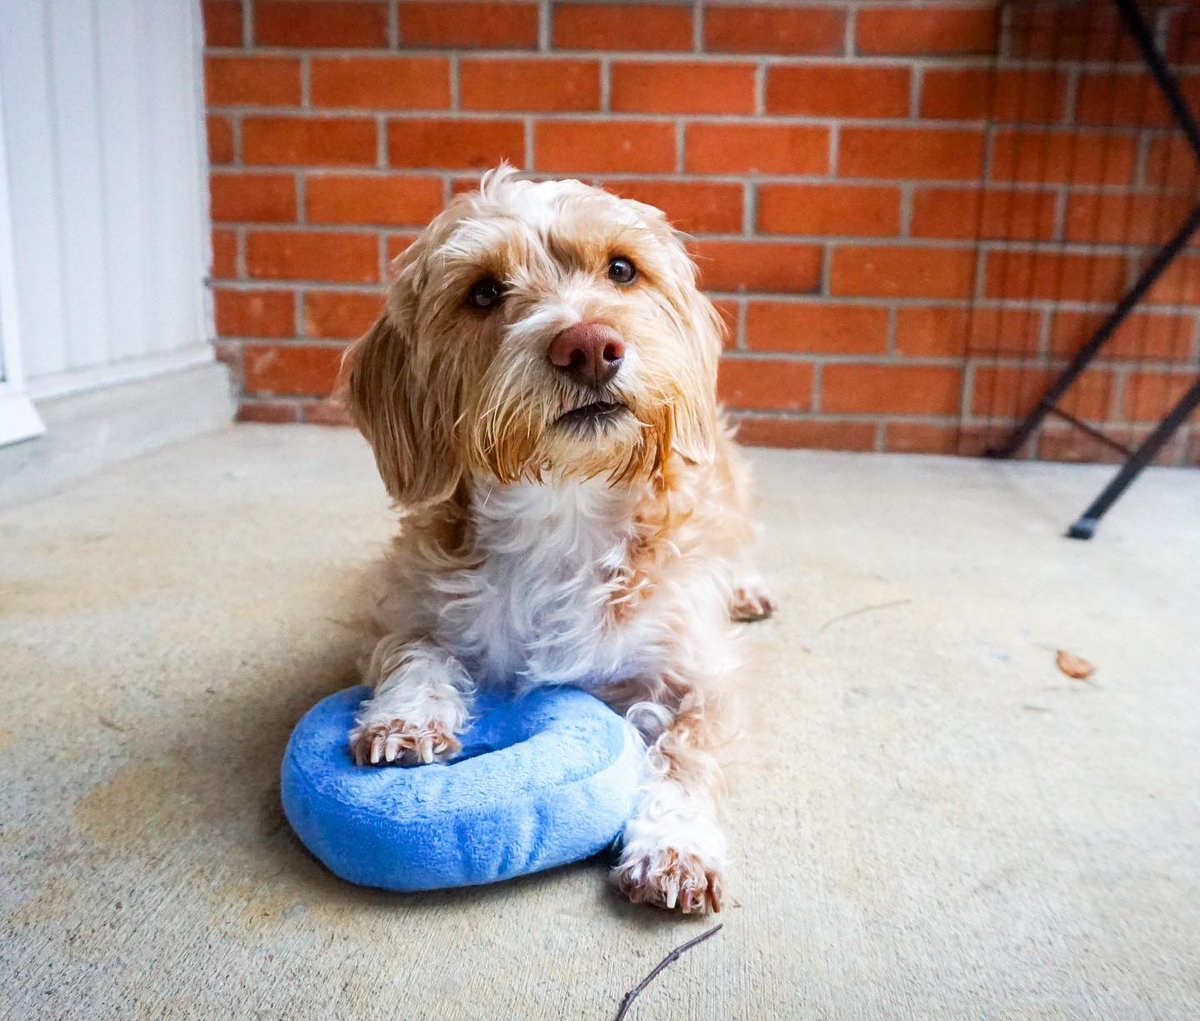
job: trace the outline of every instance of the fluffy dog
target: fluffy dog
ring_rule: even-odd
[[[772,607],[746,560],[751,539],[747,472],[716,405],[716,379],[722,332],[717,313],[697,288],[695,267],[661,211],[573,181],[531,183],[506,166],[485,175],[478,191],[456,197],[399,259],[385,310],[373,328],[347,352],[342,377],[343,400],[372,447],[386,488],[402,510],[401,531],[384,566],[375,617],[382,632],[366,671],[375,694],[362,708],[349,741],[360,764],[424,764],[456,753],[476,686],[578,685],[625,713],[647,740],[647,768],[640,805],[625,829],[616,880],[631,900],[689,911],[719,910],[727,845],[718,820],[721,783],[717,754],[735,730],[731,693],[737,669],[731,622],[767,616]]]

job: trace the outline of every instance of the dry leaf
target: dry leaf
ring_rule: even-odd
[[[1061,649],[1057,651],[1056,662],[1060,671],[1069,677],[1079,680],[1085,680],[1093,674],[1096,668],[1087,660]]]

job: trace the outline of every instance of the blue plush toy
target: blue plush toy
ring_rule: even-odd
[[[481,692],[461,752],[452,762],[413,767],[355,766],[347,741],[358,706],[371,692],[358,686],[325,698],[304,716],[289,739],[280,775],[285,815],[306,847],[335,874],[351,882],[401,892],[494,882],[579,860],[601,851],[618,836],[634,805],[642,752],[637,736],[618,715],[589,694],[570,688],[540,688],[515,700]]]

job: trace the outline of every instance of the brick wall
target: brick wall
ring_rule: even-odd
[[[865,450],[968,452],[1037,399],[1046,379],[1137,267],[1139,250],[1102,247],[1130,211],[1122,188],[1181,157],[1168,138],[1137,132],[1113,148],[1051,126],[1110,115],[1114,100],[1146,95],[1132,79],[1114,88],[1088,78],[1087,65],[1047,67],[1035,93],[990,69],[997,45],[1016,46],[987,2],[679,3],[484,2],[387,0],[205,0],[216,324],[221,355],[234,366],[243,389],[243,420],[339,422],[327,396],[343,346],[374,320],[387,264],[453,193],[503,158],[536,173],[577,176],[658,206],[692,236],[705,283],[730,325],[730,346],[721,371],[721,392],[749,443]],[[1073,398],[1076,411],[1135,435],[1165,402],[1134,388],[1129,354],[1104,362]],[[1186,361],[1196,355],[1197,327],[1188,267],[1182,267],[1162,308],[1144,316],[1142,331]],[[1093,457],[1097,448],[1051,428],[1041,442],[1042,457]],[[1052,281],[1079,281],[1069,306],[1040,291]],[[1177,366],[1150,365],[1166,382],[1153,393],[1177,391]],[[1038,174],[1029,166],[1029,133],[1040,133]],[[1146,179],[1143,202],[1165,201]],[[1169,456],[1187,457],[1185,435]]]

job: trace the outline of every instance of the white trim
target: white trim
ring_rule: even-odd
[[[45,431],[45,427],[30,398],[24,395],[6,392],[0,387],[0,446],[15,443],[42,435]]]
[[[185,348],[132,358],[96,366],[38,377],[27,385],[27,393],[40,400],[143,379],[187,368],[210,363],[215,360],[215,348],[205,340]]]
[[[205,89],[205,37],[202,6],[193,2],[190,6],[189,41],[192,57],[192,80],[194,104],[193,133],[195,177],[201,222],[197,240],[201,278],[197,281],[201,294],[198,316],[199,336],[214,348],[216,339],[214,291],[207,283],[213,272],[212,227],[207,131],[207,97]],[[307,83],[308,61],[303,61],[303,81]],[[299,174],[297,187],[304,189],[304,174]],[[297,200],[303,202],[302,190]],[[301,296],[297,290],[297,301]],[[252,15],[247,18],[252,23]]]
[[[30,398],[22,393],[23,374],[19,342],[17,296],[7,180],[7,161],[4,141],[3,102],[0,94],[0,446],[43,435],[45,427]]]
[[[202,366],[46,401],[39,408],[49,428],[47,434],[37,441],[0,448],[0,508],[37,499],[117,463],[228,425],[233,416],[234,404],[226,367],[214,361]]]

